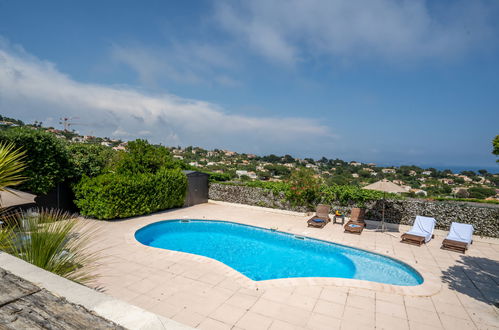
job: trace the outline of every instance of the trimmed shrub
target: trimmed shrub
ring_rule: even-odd
[[[68,145],[68,150],[70,154],[70,159],[72,166],[73,180],[77,181],[84,176],[94,177],[104,173],[104,169],[109,166],[113,159],[117,157],[118,151],[116,151],[111,148],[97,144],[81,143],[73,143]]]
[[[187,179],[180,169],[168,169],[164,168],[159,170],[154,174],[146,173],[131,175],[123,175],[114,173],[101,175],[93,178],[85,177],[74,187],[76,198],[75,203],[83,215],[100,219],[114,219],[142,215],[183,205],[187,188]]]
[[[36,194],[45,194],[52,190],[59,183],[69,178],[72,174],[72,169],[69,158],[69,154],[65,142],[60,140],[50,133],[23,127],[17,127],[0,130],[0,142],[9,143],[13,143],[16,147],[26,152],[26,157],[25,159],[26,167],[22,175],[28,178],[18,189],[32,192]]]

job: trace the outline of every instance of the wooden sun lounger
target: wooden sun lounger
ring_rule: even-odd
[[[346,225],[345,223],[344,230],[344,232],[347,233],[358,234],[360,235],[365,227],[365,223],[358,222],[354,221],[348,221]]]
[[[316,211],[316,215],[307,221],[308,227],[322,228],[328,223],[331,221],[329,214],[330,207],[328,205],[320,204],[317,207]],[[320,219],[324,221],[318,222],[314,221],[315,219]]]
[[[409,234],[406,233],[401,236],[401,242],[414,245],[421,246],[425,241],[425,237],[411,234]],[[432,238],[434,238],[434,235],[432,235]]]
[[[447,239],[443,239],[445,240],[442,243],[442,248],[463,253],[467,250],[468,246],[468,243],[457,241]]]

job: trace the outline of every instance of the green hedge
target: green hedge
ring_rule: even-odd
[[[50,133],[23,127],[14,127],[0,130],[0,142],[9,143],[13,143],[16,147],[26,151],[26,168],[23,172],[22,175],[28,178],[24,183],[16,188],[21,190],[28,191],[38,194],[45,194],[55,188],[58,183],[62,182],[71,177],[72,173],[72,167],[70,163],[70,155],[66,147],[65,141],[59,139]]]
[[[183,206],[187,187],[187,179],[180,169],[161,169],[154,174],[146,173],[133,175],[105,174],[92,178],[84,177],[74,188],[76,198],[75,203],[83,215],[100,219],[115,219],[147,214],[161,210]]]

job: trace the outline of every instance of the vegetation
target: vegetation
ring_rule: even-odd
[[[6,187],[19,185],[26,179],[20,174],[26,167],[22,160],[25,158],[25,151],[20,150],[15,148],[14,144],[10,143],[6,144],[0,141],[0,191],[4,191]]]
[[[91,263],[96,260],[96,254],[86,250],[88,237],[93,236],[93,231],[69,214],[61,211],[53,210],[44,210],[37,212],[18,212],[6,214],[3,209],[0,218],[3,223],[0,227],[0,250],[10,254],[56,274],[81,283],[87,282],[93,278]],[[8,144],[0,143],[0,192],[11,186],[20,184],[24,179],[20,174],[25,168],[23,161],[26,152],[15,148],[13,143]]]
[[[184,163],[173,158],[170,153],[169,150],[164,147],[151,145],[145,140],[138,139],[127,143],[127,153],[121,153],[120,157],[115,166],[116,173],[127,175],[142,173],[155,173],[162,168],[170,168],[168,169],[179,168],[186,169],[187,167]]]
[[[493,149],[492,153],[497,156],[499,156],[499,135],[497,135],[493,141],[492,143],[493,145]],[[496,161],[499,162],[499,159]]]
[[[93,178],[85,177],[75,186],[76,203],[82,215],[103,219],[115,219],[147,214],[161,210],[183,206],[187,185],[187,179],[180,169],[173,169],[163,168],[154,173],[141,173],[130,175],[115,173],[104,174]]]
[[[0,249],[12,255],[53,273],[81,283],[86,283],[94,279],[93,267],[97,259],[97,253],[88,251],[89,238],[95,236],[95,230],[88,224],[68,213],[57,210],[43,210],[35,212],[20,212],[6,216],[2,219],[6,224],[0,232]]]
[[[71,173],[71,165],[68,150],[64,142],[58,139],[52,134],[43,131],[30,129],[22,127],[15,127],[0,131],[0,142],[14,145],[14,148],[22,148],[26,155],[26,166],[22,173],[27,179],[18,189],[30,191],[36,194],[45,194],[54,188],[58,183],[63,181],[70,177]]]
[[[72,176],[74,180],[78,180],[85,176],[93,177],[104,173],[106,168],[110,167],[114,160],[118,157],[116,151],[108,147],[97,144],[75,143],[67,145],[70,156],[70,160],[72,167]]]

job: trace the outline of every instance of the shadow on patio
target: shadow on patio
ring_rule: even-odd
[[[442,272],[442,280],[449,285],[449,288],[471,297],[482,302],[499,307],[499,262],[486,258],[463,255],[456,265],[450,267],[446,270]]]

